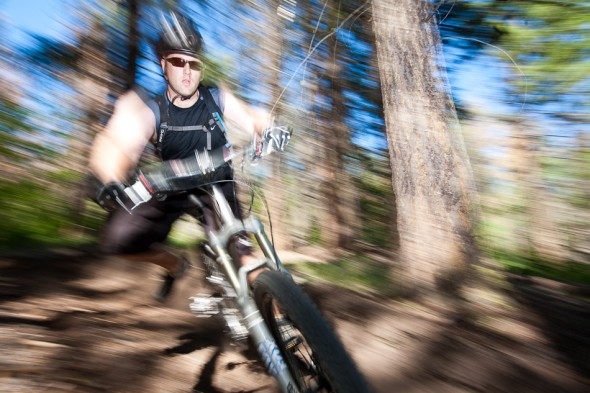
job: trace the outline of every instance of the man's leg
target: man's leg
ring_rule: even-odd
[[[118,254],[117,256],[124,258],[131,261],[152,263],[162,267],[173,275],[182,271],[182,267],[181,258],[163,249],[159,250],[156,249],[158,247],[153,247],[154,249],[145,252],[133,254]]]
[[[240,266],[244,266],[249,264],[253,264],[260,261],[260,259],[254,255],[254,250],[252,244],[251,239],[244,234],[240,234],[235,238],[230,246],[230,253],[233,259],[239,261]],[[223,192],[233,212],[236,217],[242,217],[242,208],[236,196],[235,183],[229,183],[223,186]],[[252,285],[258,275],[268,269],[265,267],[261,267],[249,273],[247,278],[250,285]]]
[[[254,255],[253,247],[249,238],[247,238],[245,234],[240,234],[233,239],[229,247],[230,255],[234,261],[238,261],[240,266],[245,266],[250,264],[254,264],[260,261],[260,259]],[[267,270],[264,266],[249,273],[247,277],[249,285],[252,285],[254,281],[262,271]]]
[[[101,245],[104,252],[132,261],[153,263],[164,268],[167,272],[164,276],[164,282],[155,297],[159,300],[164,300],[169,294],[176,278],[180,277],[189,267],[188,261],[184,258],[173,255],[164,249],[161,244],[167,237],[175,220],[182,216],[182,210],[176,208],[172,203],[167,204],[153,200],[137,208],[131,215],[122,210],[113,212],[108,221],[102,238]]]

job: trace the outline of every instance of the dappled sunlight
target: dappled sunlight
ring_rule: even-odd
[[[191,275],[168,305],[154,303],[150,293],[159,283],[160,268],[132,265],[100,255],[97,245],[108,214],[95,203],[88,183],[90,147],[113,113],[115,100],[138,84],[152,97],[162,92],[166,83],[154,49],[162,3],[176,3],[181,13],[197,23],[204,39],[203,86],[224,86],[258,110],[266,110],[294,131],[285,151],[251,164],[234,159],[234,171],[244,212],[257,214],[290,271],[318,303],[377,391],[577,391],[589,379],[588,305],[590,277],[590,125],[588,49],[590,42],[588,2],[485,1],[437,2],[392,1],[310,2],[293,1],[257,2],[23,1],[6,0],[0,7],[0,341],[12,358],[0,357],[9,390],[25,381],[24,390],[147,392],[199,389],[206,391],[273,391],[276,385],[252,356],[220,343],[219,326],[189,314],[187,300],[201,284],[195,246],[205,237],[202,228],[187,215],[177,222],[164,247],[195,258]],[[228,121],[229,139],[236,149],[251,145],[251,135],[239,124]],[[150,142],[140,156],[139,168],[159,159]],[[132,184],[138,173],[132,170],[125,181]]]

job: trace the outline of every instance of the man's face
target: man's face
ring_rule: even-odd
[[[203,63],[195,57],[183,54],[170,54],[165,56],[165,58],[161,60],[161,64],[165,77],[174,90],[184,96],[192,96],[196,91],[199,85],[201,78]]]

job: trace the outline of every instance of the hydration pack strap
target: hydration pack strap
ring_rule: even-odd
[[[211,136],[210,129],[206,127],[201,125],[196,125],[198,126],[166,126],[165,130],[176,131],[181,131],[179,132],[188,131],[203,131],[207,133],[207,150],[211,151]],[[163,130],[161,130],[161,135],[159,141],[160,143],[164,135]]]
[[[168,122],[169,114],[166,100],[165,93],[158,96],[155,100],[158,106],[159,110],[159,116],[156,116],[156,124],[155,137],[153,143],[157,154],[161,157],[161,142],[165,133],[168,128]]]
[[[217,125],[223,133],[226,141],[226,146],[230,147],[228,139],[227,129],[223,121],[220,108],[207,87],[199,86],[199,92],[204,101],[207,108],[212,117],[209,121],[209,128],[201,125],[193,126],[172,126],[168,125],[169,118],[168,103],[165,93],[160,95],[156,98],[156,102],[159,109],[159,126],[156,125],[154,145],[158,154],[161,155],[161,143],[167,131],[203,131],[207,133],[207,150],[211,150],[211,136],[210,131]],[[156,119],[158,122],[158,115]]]
[[[222,112],[218,104],[211,93],[208,88],[203,88],[201,92],[206,105],[209,111],[213,117],[209,122],[211,128],[215,122],[223,133],[226,141],[226,147],[231,147],[228,136],[227,129],[223,121]],[[218,94],[218,99],[221,99]]]

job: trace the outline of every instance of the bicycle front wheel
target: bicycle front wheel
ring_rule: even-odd
[[[287,274],[277,271],[267,271],[260,274],[254,282],[254,298],[266,323],[274,338],[289,369],[301,392],[318,392],[361,393],[370,391],[368,385],[332,329],[313,302]]]

